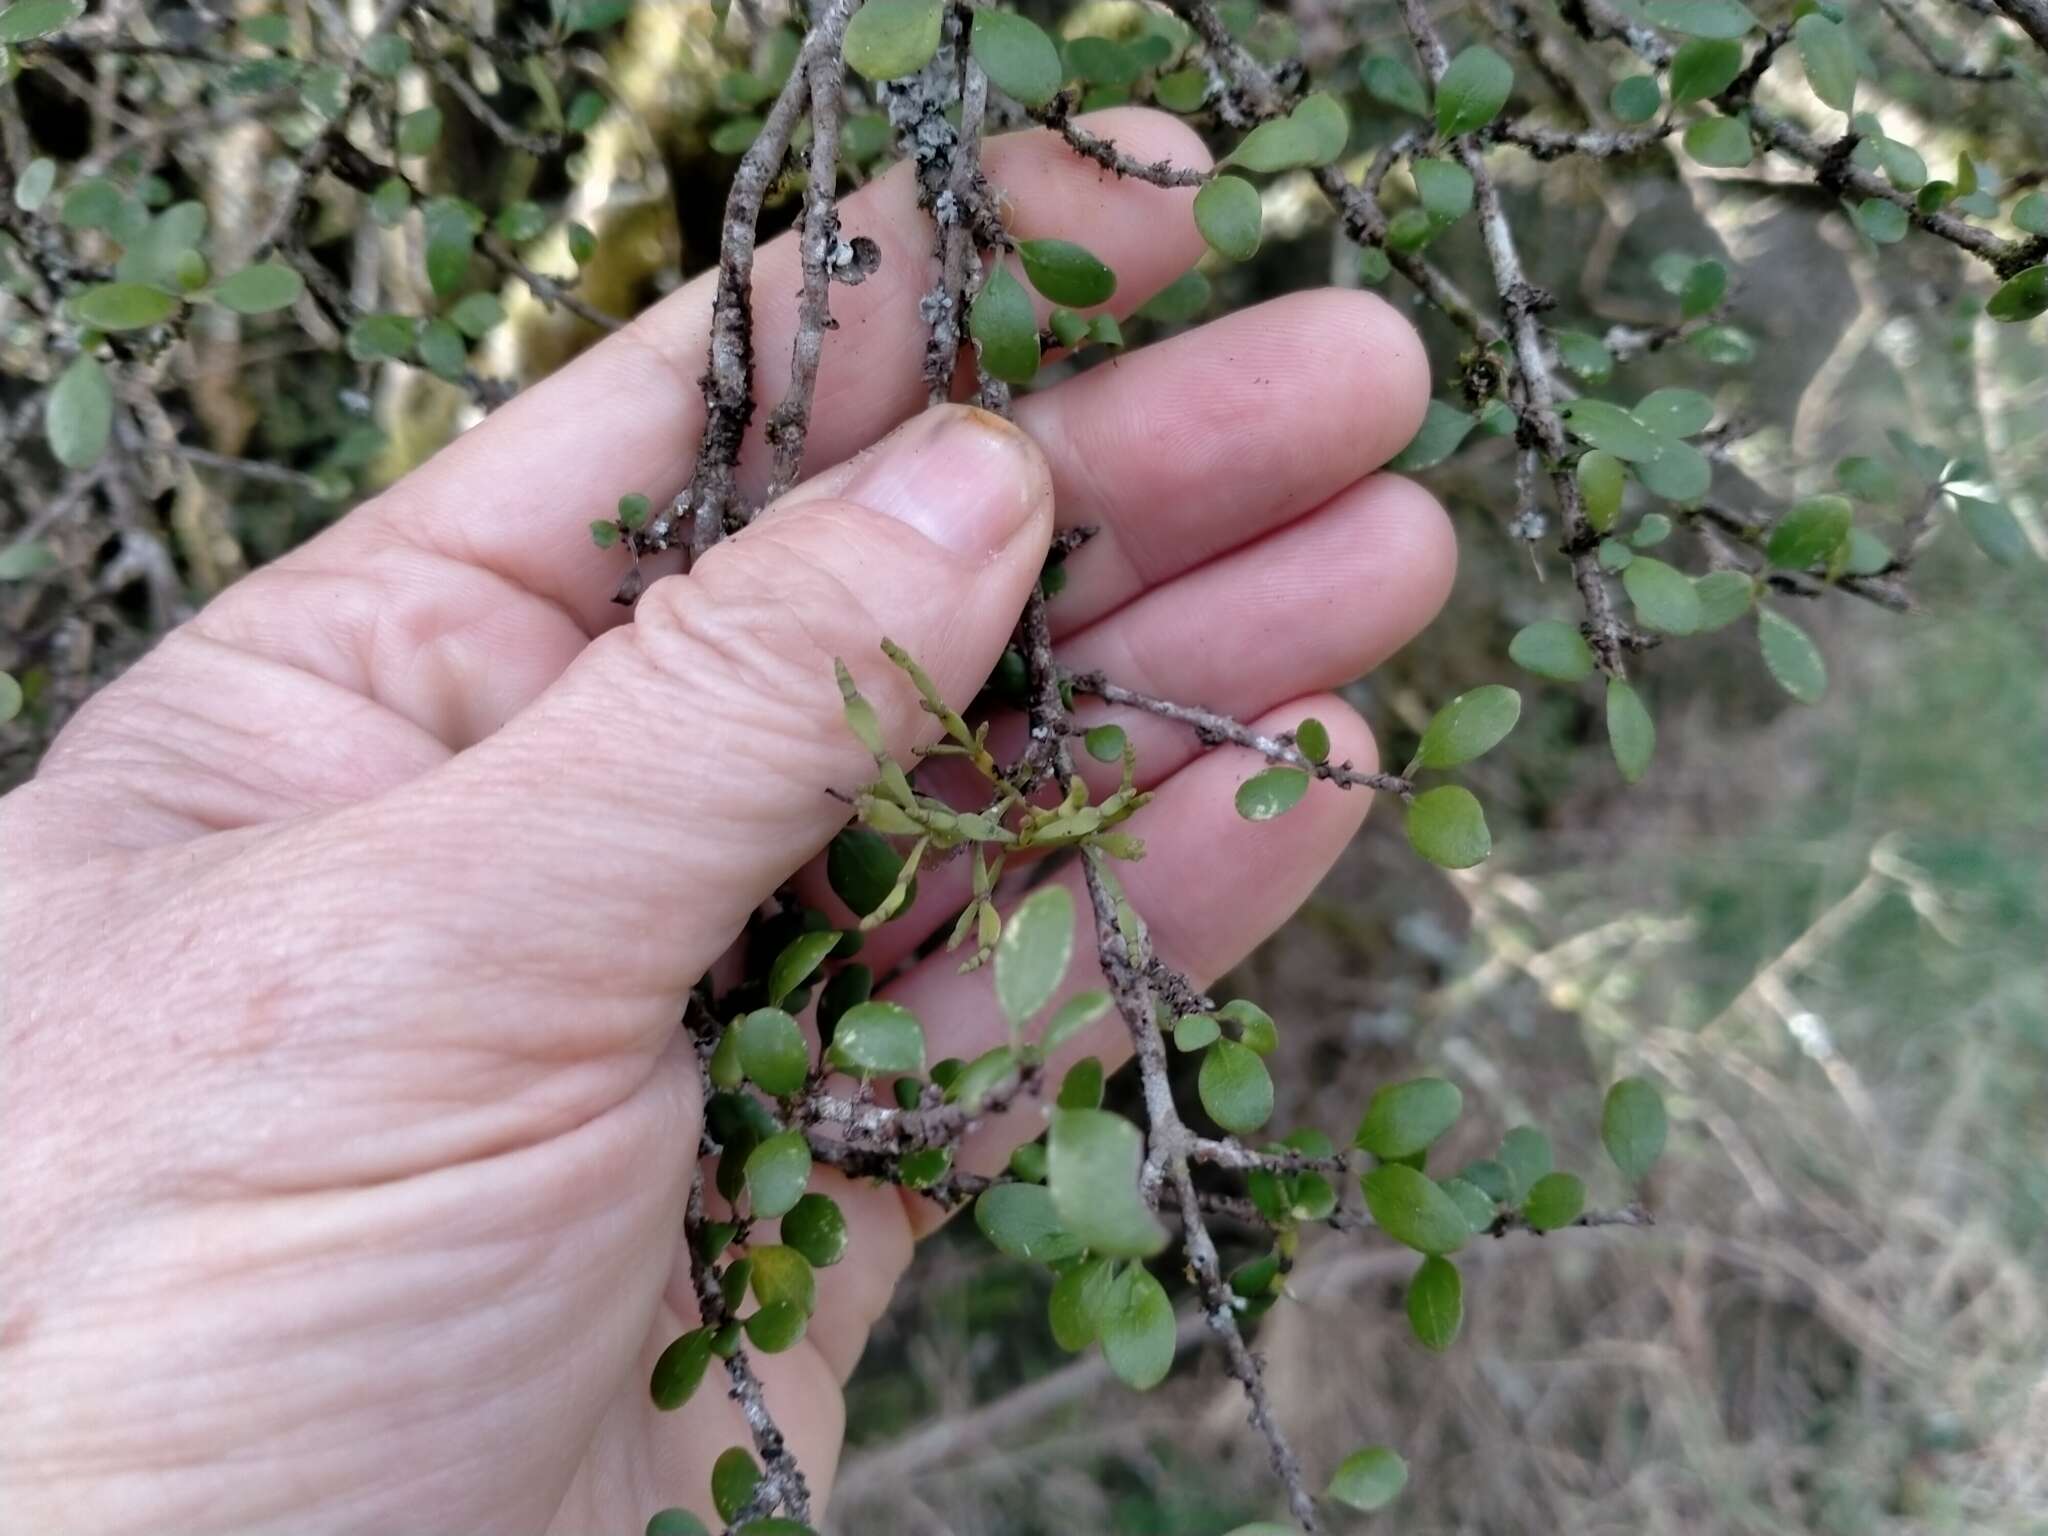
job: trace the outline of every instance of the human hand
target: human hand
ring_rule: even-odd
[[[624,616],[607,602],[619,570],[582,532],[626,491],[673,495],[699,430],[709,287],[701,280],[513,403],[327,533],[227,592],[80,713],[29,785],[0,803],[6,862],[7,1241],[0,1280],[0,1492],[22,1530],[627,1532],[664,1504],[704,1507],[710,1461],[747,1435],[732,1404],[711,1390],[663,1416],[646,1391],[656,1354],[695,1318],[680,1226],[699,1136],[698,1067],[676,1026],[682,999],[764,900],[825,846],[872,764],[843,726],[830,660],[849,660],[899,757],[931,739],[931,722],[875,649],[886,630],[964,700],[996,662],[1058,524],[1099,526],[1051,611],[1066,662],[1280,729],[1320,716],[1339,759],[1374,760],[1366,727],[1329,689],[1403,644],[1442,602],[1454,561],[1448,526],[1426,493],[1373,471],[1408,440],[1426,403],[1426,362],[1413,332],[1374,297],[1303,293],[1248,310],[1018,401],[1019,432],[957,406],[923,413],[915,303],[927,262],[904,168],[844,204],[847,232],[877,239],[884,264],[863,287],[838,290],[809,450],[825,470]],[[1154,801],[1136,825],[1150,852],[1122,875],[1162,954],[1202,983],[1234,964],[1303,900],[1365,814],[1366,795],[1319,783],[1288,817],[1253,827],[1231,810],[1242,755],[1200,756],[1178,727],[1100,710],[1127,726]],[[842,1438],[842,1384],[931,1215],[912,1197],[818,1171],[852,1230],[801,1345],[756,1361],[778,1420],[822,1497]],[[1137,305],[1200,254],[1183,192],[1115,181],[1041,133],[992,144],[987,162],[1024,236],[1080,233],[1120,274],[1117,311]],[[970,1056],[1003,1034],[985,978],[912,955],[959,894],[943,872],[863,953],[946,1055]],[[786,375],[798,277],[789,241],[762,250],[755,283],[760,388],[772,404]],[[1155,113],[1113,112],[1097,126],[1139,158],[1202,159],[1192,133]],[[989,1169],[1037,1125],[1022,1110],[977,1132],[962,1163]],[[1121,1060],[1113,1017],[1070,1049]]]

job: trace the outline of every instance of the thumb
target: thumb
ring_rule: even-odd
[[[878,647],[885,634],[921,660],[949,699],[966,699],[992,671],[1042,565],[1052,529],[1051,475],[1036,445],[1005,420],[965,406],[939,406],[914,419],[860,456],[793,491],[683,574],[656,581],[639,600],[633,622],[600,636],[541,697],[503,730],[391,799],[380,817],[417,877],[428,858],[435,902],[444,911],[493,913],[498,935],[532,963],[565,946],[584,967],[598,953],[653,988],[678,993],[705,971],[762,901],[842,826],[847,810],[828,790],[849,791],[873,777],[873,760],[846,727],[832,662],[842,657],[877,710],[890,751],[900,756],[936,738],[938,726]]]

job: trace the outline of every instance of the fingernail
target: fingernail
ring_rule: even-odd
[[[1011,423],[987,411],[960,405],[941,405],[906,423],[851,465],[848,478],[831,493],[902,522],[953,553],[981,561],[1001,552],[1050,495],[1044,460],[1035,445]]]

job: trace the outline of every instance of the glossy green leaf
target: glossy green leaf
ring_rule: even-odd
[[[70,297],[70,309],[79,321],[101,331],[118,332],[147,328],[169,319],[181,307],[177,296],[155,287],[136,283],[110,282],[86,288]]]
[[[1699,119],[1689,125],[1683,137],[1683,144],[1688,154],[1704,166],[1725,169],[1735,169],[1748,166],[1754,158],[1754,146],[1747,121],[1741,118],[1717,116]]]
[[[1256,254],[1260,244],[1262,212],[1258,192],[1250,183],[1236,176],[1220,175],[1205,184],[1196,194],[1193,211],[1197,227],[1209,247],[1228,261],[1246,261]]]
[[[1992,319],[2007,323],[2019,323],[2031,320],[2048,311],[2048,263],[2025,269],[2004,283],[1986,304],[1986,312]]]
[[[1485,1191],[1465,1178],[1456,1176],[1437,1180],[1439,1185],[1458,1205],[1472,1230],[1477,1233],[1487,1230],[1495,1217],[1495,1202]]]
[[[1696,633],[1705,633],[1723,628],[1748,612],[1754,597],[1755,585],[1751,578],[1741,571],[1723,570],[1709,573],[1696,579],[1693,585],[1700,604],[1700,619]]]
[[[1113,1005],[1109,994],[1099,989],[1091,989],[1068,998],[1053,1013],[1042,1034],[1039,1044],[1042,1051],[1049,1054],[1059,1046],[1082,1032],[1109,1013]]]
[[[1385,1446],[1372,1446],[1360,1450],[1345,1458],[1336,1469],[1328,1489],[1328,1497],[1353,1509],[1365,1512],[1377,1510],[1392,1502],[1405,1487],[1408,1474],[1404,1460],[1396,1453]]]
[[[816,1192],[804,1194],[782,1218],[780,1228],[781,1242],[803,1257],[806,1262],[816,1268],[830,1267],[844,1257],[849,1245],[848,1228],[841,1207],[829,1196]]]
[[[1503,1198],[1508,1203],[1518,1205],[1538,1180],[1553,1168],[1553,1153],[1549,1138],[1539,1129],[1527,1125],[1511,1128],[1503,1138],[1497,1162],[1507,1171],[1509,1187]]]
[[[1013,1258],[1049,1264],[1079,1256],[1083,1244],[1061,1226],[1051,1191],[1037,1184],[999,1183],[984,1190],[975,1202],[975,1224],[998,1250]]]
[[[1205,1052],[1198,1075],[1198,1095],[1205,1110],[1217,1124],[1232,1135],[1248,1135],[1262,1127],[1271,1118],[1274,1102],[1273,1083],[1261,1056],[1238,1042],[1219,1038]]]
[[[678,1507],[672,1507],[658,1512],[650,1518],[645,1529],[645,1536],[710,1536],[708,1529],[699,1518],[688,1510]]]
[[[745,1319],[744,1326],[748,1341],[763,1354],[777,1354],[791,1348],[802,1339],[807,1329],[808,1314],[788,1303],[778,1302],[761,1307]],[[760,1530],[760,1522],[749,1522],[742,1530]]]
[[[1581,455],[1575,468],[1575,474],[1587,520],[1596,531],[1605,532],[1612,528],[1621,508],[1626,482],[1626,473],[1622,460],[1610,452],[1594,447]]]
[[[1616,118],[1625,124],[1636,125],[1648,122],[1656,116],[1662,105],[1662,94],[1656,77],[1652,75],[1630,75],[1616,82],[1609,94],[1609,105]]]
[[[1186,1015],[1176,1021],[1173,1030],[1173,1041],[1178,1050],[1188,1053],[1204,1049],[1222,1037],[1221,1026],[1213,1016],[1200,1014]]]
[[[1406,808],[1404,826],[1411,845],[1426,859],[1447,869],[1466,869],[1486,860],[1491,851],[1490,833],[1478,800],[1461,785],[1444,785],[1415,796]]]
[[[659,1356],[650,1378],[650,1394],[655,1407],[662,1411],[673,1411],[688,1401],[703,1379],[711,1358],[711,1329],[697,1328],[678,1337]]]
[[[1374,54],[1363,60],[1360,67],[1361,79],[1369,94],[1385,104],[1418,117],[1428,117],[1430,113],[1428,94],[1422,82],[1406,63],[1384,54]]]
[[[1460,1248],[1472,1233],[1461,1210],[1452,1198],[1424,1174],[1402,1163],[1388,1162],[1363,1175],[1362,1183],[1366,1204],[1374,1222],[1394,1240],[1425,1254],[1448,1254]]]
[[[1651,430],[1666,437],[1680,439],[1690,437],[1706,429],[1714,418],[1715,408],[1711,399],[1697,391],[1681,388],[1664,388],[1653,391],[1637,403],[1630,413],[1640,422]]]
[[[459,198],[434,198],[422,206],[426,269],[430,285],[436,295],[444,297],[458,292],[466,283],[479,223],[474,209]]]
[[[738,1062],[744,1075],[767,1093],[781,1098],[801,1092],[810,1070],[809,1048],[801,1028],[793,1017],[779,1008],[769,1007],[751,1012],[732,1026]]]
[[[1093,1258],[1062,1271],[1055,1281],[1049,1301],[1048,1316],[1055,1342],[1063,1349],[1071,1353],[1085,1348],[1096,1339],[1097,1318],[1117,1278],[1117,1267],[1110,1259]]]
[[[839,1019],[834,1030],[828,1058],[840,1070],[861,1075],[920,1073],[925,1069],[925,1040],[921,1025],[912,1013],[892,1001],[870,1000],[848,1009]]]
[[[1691,505],[1703,498],[1711,488],[1713,473],[1711,462],[1690,444],[1668,437],[1663,439],[1655,456],[1635,466],[1637,476],[1646,489],[1664,499],[1680,505]]]
[[[1672,635],[1690,635],[1698,629],[1701,617],[1699,598],[1690,576],[1659,560],[1639,554],[1622,573],[1622,580],[1639,622],[1649,629]]]
[[[848,66],[867,79],[875,81],[895,79],[916,73],[933,57],[939,46],[943,6],[940,0],[867,0],[850,20],[843,39],[843,55]]]
[[[1423,734],[1415,756],[1415,767],[1441,769],[1456,766],[1483,755],[1507,736],[1520,718],[1521,702],[1517,690],[1500,685],[1484,685],[1454,698],[1437,711]]]
[[[1594,671],[1596,661],[1589,644],[1576,626],[1559,621],[1538,621],[1521,629],[1510,642],[1509,656],[1516,664],[1537,675],[1555,681],[1570,683],[1582,680]]]
[[[1097,1335],[1110,1368],[1123,1382],[1137,1390],[1148,1390],[1163,1380],[1170,1370],[1176,1350],[1176,1327],[1172,1305],[1158,1279],[1140,1265],[1129,1265],[1109,1289],[1096,1318]]]
[[[1768,609],[1758,609],[1758,638],[1767,669],[1773,678],[1786,693],[1802,703],[1817,704],[1824,695],[1827,681],[1825,664],[1818,649],[1804,631],[1795,623]]]
[[[1051,1002],[1064,977],[1072,955],[1075,922],[1073,896],[1064,885],[1046,885],[1033,892],[1006,918],[994,958],[995,988],[1000,1005],[1013,1028],[1020,1028]]]
[[[1421,205],[1434,221],[1445,225],[1454,222],[1472,210],[1476,184],[1464,166],[1448,159],[1427,158],[1414,161],[1410,168]]]
[[[1033,287],[1052,302],[1081,309],[1105,302],[1115,293],[1116,275],[1090,251],[1076,243],[1055,238],[1020,241],[1017,250],[1025,272]]]
[[[1810,88],[1826,104],[1844,112],[1852,112],[1858,73],[1856,48],[1844,26],[1814,11],[1801,17],[1793,24],[1793,36],[1799,51]]]
[[[1830,494],[1808,497],[1794,504],[1771,532],[1766,547],[1771,563],[1783,568],[1802,570],[1831,561],[1846,541],[1853,521],[1853,507],[1846,497]]]
[[[1462,1325],[1462,1277],[1456,1266],[1446,1258],[1432,1255],[1426,1257],[1411,1280],[1406,1298],[1406,1311],[1415,1337],[1427,1349],[1440,1353],[1448,1350],[1455,1341]]]
[[[811,1173],[812,1161],[807,1141],[801,1132],[790,1131],[777,1134],[759,1143],[747,1157],[745,1167],[746,1182],[755,1215],[773,1219],[792,1209],[804,1192]]]
[[[721,1453],[714,1463],[711,1475],[711,1491],[714,1507],[720,1520],[731,1523],[749,1503],[761,1479],[761,1471],[745,1448],[734,1446]]]
[[[834,930],[802,933],[779,952],[770,968],[767,989],[770,1005],[777,1005],[806,982],[840,942],[841,935]]]
[[[1626,410],[1611,402],[1589,398],[1570,401],[1561,413],[1572,434],[1580,440],[1617,458],[1637,463],[1654,458],[1663,450],[1667,440],[1647,427]]]
[[[1726,39],[1742,37],[1759,26],[1756,16],[1739,0],[1644,0],[1641,11],[1655,25],[1690,36]]]
[[[1061,1224],[1095,1253],[1121,1257],[1144,1257],[1163,1246],[1167,1233],[1139,1194],[1138,1177],[1143,1141],[1136,1125],[1118,1115],[1097,1109],[1061,1108],[1052,1114],[1048,1141],[1048,1183]]]
[[[1634,689],[1621,678],[1609,678],[1605,716],[1611,751],[1625,781],[1632,784],[1638,782],[1646,771],[1654,751],[1655,731],[1651,717]]]
[[[1668,1122],[1662,1097],[1650,1083],[1638,1076],[1618,1080],[1608,1091],[1603,1104],[1601,1133],[1604,1146],[1618,1169],[1633,1183],[1645,1178],[1664,1150],[1668,1133]]]
[[[86,8],[82,0],[18,0],[0,11],[0,44],[16,44],[32,41],[57,32],[83,15]]]
[[[1513,69],[1506,59],[1487,46],[1478,43],[1460,52],[1450,63],[1436,86],[1436,119],[1438,132],[1447,138],[1470,132],[1490,123],[1504,107],[1513,89]]]
[[[974,12],[970,42],[971,53],[998,89],[1027,107],[1043,107],[1057,94],[1065,73],[1057,50],[1048,35],[1032,21],[1012,13],[991,9],[978,9]]]
[[[835,836],[826,853],[827,880],[834,892],[857,917],[866,917],[880,908],[894,888],[901,873],[903,860],[885,838],[865,827],[849,826]]]
[[[1374,1093],[1354,1140],[1356,1146],[1383,1160],[1406,1159],[1425,1151],[1453,1126],[1462,1110],[1462,1094],[1455,1084],[1440,1078],[1426,1077],[1381,1087]]]
[[[1672,59],[1669,77],[1673,105],[1682,105],[1705,100],[1718,95],[1735,81],[1743,67],[1745,55],[1740,42],[1723,38],[1694,38],[1681,45]]]
[[[111,383],[103,366],[95,357],[84,353],[67,366],[49,392],[45,404],[45,437],[55,458],[68,469],[83,470],[97,463],[109,442],[114,399]]]
[[[982,366],[992,376],[1012,384],[1026,384],[1036,373],[1040,359],[1039,335],[1031,301],[1023,285],[1004,268],[999,266],[992,269],[970,308],[969,331],[979,347]]]
[[[1538,1231],[1550,1231],[1570,1225],[1583,1210],[1585,1193],[1583,1183],[1574,1175],[1562,1172],[1550,1172],[1537,1179],[1530,1188],[1522,1207],[1523,1217],[1531,1228]]]
[[[1283,765],[1269,767],[1239,785],[1235,798],[1236,810],[1244,819],[1256,822],[1269,820],[1288,811],[1302,800],[1311,779],[1305,770]]]
[[[1431,468],[1447,459],[1460,446],[1476,425],[1475,417],[1442,401],[1431,399],[1422,423],[1409,443],[1390,463],[1389,467],[1398,471],[1413,472]]]
[[[1083,734],[1084,747],[1090,757],[1099,762],[1116,763],[1121,761],[1126,750],[1127,738],[1122,728],[1114,725],[1105,725],[1089,729]]]
[[[1237,1028],[1239,1041],[1260,1055],[1269,1055],[1277,1048],[1278,1040],[1277,1028],[1273,1018],[1262,1008],[1246,999],[1233,999],[1217,1010],[1216,1018]]]
[[[1310,717],[1304,719],[1295,731],[1296,746],[1313,763],[1321,764],[1327,761],[1331,750],[1331,742],[1327,728],[1318,718]]]

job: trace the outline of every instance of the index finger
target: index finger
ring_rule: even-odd
[[[523,393],[341,526],[352,534],[408,540],[493,572],[562,606],[595,634],[621,614],[609,601],[620,561],[570,533],[632,491],[666,501],[685,484],[705,417],[701,388],[716,273],[693,281],[550,378]],[[922,407],[924,331],[917,302],[933,280],[929,222],[917,207],[911,166],[902,163],[839,205],[844,236],[867,235],[881,248],[881,266],[864,284],[831,290],[835,330],[828,334],[817,384],[807,459],[812,470],[853,453]],[[1191,216],[1192,192],[1123,179],[1078,155],[1050,131],[1033,131],[992,139],[983,156],[989,180],[1006,198],[1011,227],[1020,237],[1077,237],[1119,275],[1114,311],[1128,312],[1193,264],[1203,249]],[[756,411],[742,459],[742,483],[757,494],[766,480],[761,430],[788,383],[802,275],[794,234],[787,234],[759,249],[753,284]],[[1206,167],[1210,157],[1190,127],[1155,110],[1117,109],[1083,120],[1137,159]]]

